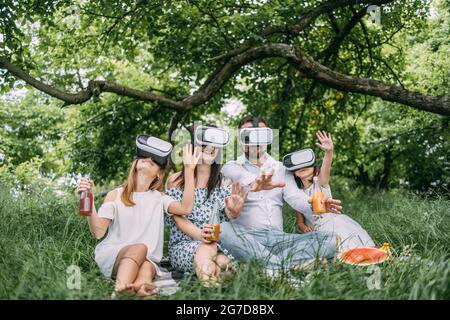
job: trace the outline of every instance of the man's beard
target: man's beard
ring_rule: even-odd
[[[251,154],[250,155],[250,151],[244,151],[244,155],[245,154],[247,160],[257,160],[261,159],[264,155],[266,151],[264,150],[265,151],[254,152]]]

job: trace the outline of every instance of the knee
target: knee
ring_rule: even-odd
[[[137,244],[135,244],[134,247],[136,251],[137,249],[137,252],[142,253],[146,255],[148,250],[148,248],[145,244],[141,243]]]
[[[215,243],[208,244],[202,243],[198,247],[194,257],[194,261],[198,264],[198,263],[202,263],[212,261],[214,256],[217,254],[217,248]]]
[[[138,243],[140,244],[135,244],[131,246],[127,253],[127,255],[132,255],[139,259],[145,259],[148,249],[146,245],[142,243]]]
[[[217,252],[217,246],[215,242],[208,244],[204,243],[200,244],[197,250],[197,254],[202,255],[215,255]]]

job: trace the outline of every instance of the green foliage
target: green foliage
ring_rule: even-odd
[[[54,172],[59,174],[63,174],[64,162],[64,132],[69,122],[68,112],[64,112],[53,104],[50,103],[39,94],[34,95],[30,92],[23,98],[18,98],[15,100],[0,100],[0,148],[0,167],[4,165],[13,167],[32,160],[39,158],[42,163],[42,168],[46,173]]]
[[[257,34],[267,26],[281,26],[294,23],[300,15],[317,6],[321,1],[222,1],[197,0],[193,1],[105,1],[18,1],[3,0],[4,10],[0,11],[0,53],[41,80],[58,88],[74,92],[86,87],[89,79],[104,79],[180,100],[197,89],[222,61],[210,61],[249,39],[254,44],[277,42],[292,44],[334,70],[356,76],[376,79],[396,84],[431,95],[448,95],[448,59],[449,1],[396,1],[382,6],[381,27],[373,26],[364,18],[354,26],[335,52],[327,57],[324,53],[336,35],[362,6],[357,4],[322,15],[303,32],[296,36],[277,33],[265,39]],[[246,107],[245,112],[264,116],[272,128],[280,129],[281,155],[296,149],[315,146],[314,132],[320,129],[331,131],[336,141],[336,157],[332,175],[364,187],[383,189],[403,187],[418,191],[448,192],[450,176],[448,164],[449,134],[447,118],[431,115],[370,97],[338,91],[313,82],[279,59],[266,59],[243,67],[227,82],[213,99],[189,112],[182,120],[179,127],[201,119],[216,119],[222,125],[236,126],[240,116],[229,116],[220,111],[226,98],[240,99]],[[60,110],[61,103],[36,95],[14,104],[2,106],[0,113],[0,140],[0,150],[10,165],[17,165],[37,156],[44,160],[42,167],[44,172],[90,172],[97,181],[121,180],[132,158],[134,137],[139,133],[148,133],[167,138],[172,111],[111,94],[103,95],[83,105]],[[25,84],[0,70],[0,90],[15,92]],[[8,128],[21,128],[13,132]]]
[[[374,187],[380,189],[402,187],[423,192],[429,191],[440,192],[448,192],[450,179],[450,169],[448,165],[447,156],[450,150],[450,146],[448,142],[450,138],[449,119],[428,114],[424,115],[404,108],[394,108],[375,102],[366,115],[356,120],[350,118],[337,124],[336,131],[343,133],[336,136],[336,159],[334,168],[339,176],[354,177],[354,182],[365,187]]]

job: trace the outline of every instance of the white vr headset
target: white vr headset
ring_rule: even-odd
[[[146,135],[139,135],[136,139],[136,158],[139,159],[146,158],[150,158],[161,167],[163,168],[167,165],[169,157],[173,148],[172,144],[168,142],[152,136]]]
[[[309,149],[304,149],[291,153],[288,154],[283,157],[283,164],[289,172],[290,171],[294,171],[302,168],[314,166],[316,162],[315,155],[314,151],[312,149],[308,148]]]
[[[212,146],[218,148],[224,148],[229,142],[229,134],[227,130],[219,128],[208,126],[199,126],[195,129],[194,136],[194,141],[196,145],[206,145]]]
[[[239,140],[242,145],[247,146],[251,146],[270,145],[273,141],[273,133],[272,129],[266,127],[262,128],[258,127],[251,128],[244,128],[239,130]]]

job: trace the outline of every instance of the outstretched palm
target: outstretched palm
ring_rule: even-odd
[[[244,188],[240,186],[238,182],[232,185],[232,192],[230,196],[225,199],[226,208],[228,209],[229,214],[232,218],[236,218],[240,213],[240,212],[243,207],[246,198],[248,194],[249,193],[244,190]]]
[[[183,163],[186,169],[195,170],[196,165],[199,163],[199,159],[201,158],[201,149],[200,147],[196,147],[194,148],[192,144],[186,144],[183,149]]]
[[[331,136],[331,134],[324,131],[317,131],[316,134],[320,142],[315,144],[321,149],[326,152],[333,151],[334,148],[333,143]]]
[[[251,191],[253,192],[257,192],[263,190],[271,190],[275,188],[281,188],[285,186],[285,183],[280,181],[281,182],[272,182],[272,176],[263,176],[256,179],[255,180],[251,185]]]

